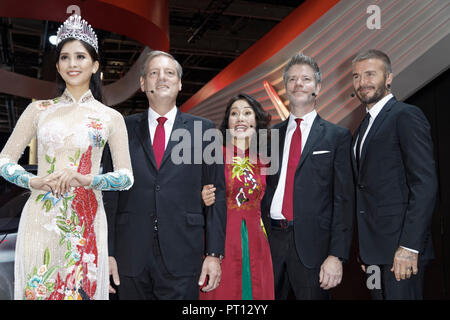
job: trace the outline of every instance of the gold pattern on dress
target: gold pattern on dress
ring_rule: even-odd
[[[244,186],[239,188],[239,190],[237,194],[234,198],[238,207],[240,207],[245,203],[249,201],[249,199],[246,193],[247,192],[250,196],[254,191],[259,189],[259,185],[257,181],[254,176],[253,168],[256,166],[250,162],[249,157],[240,158],[242,157],[233,157],[232,170],[232,179],[237,178],[239,181],[244,183]]]

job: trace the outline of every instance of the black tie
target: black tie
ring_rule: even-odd
[[[368,111],[361,124],[359,135],[356,148],[356,158],[357,166],[359,169],[360,162],[361,146],[361,142],[363,138],[368,127],[369,122],[370,118],[370,114]]]

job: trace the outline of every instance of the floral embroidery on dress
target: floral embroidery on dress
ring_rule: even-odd
[[[48,155],[45,155],[46,162],[50,164],[50,169],[46,172],[49,174],[53,173],[55,168],[56,157],[53,157],[53,158]]]
[[[74,169],[77,169],[79,165],[79,161],[81,152],[80,149],[78,149],[74,156],[69,158],[70,161],[69,166]]]
[[[58,97],[51,100],[43,100],[38,102],[37,104],[37,108],[40,110],[45,110],[49,107],[56,104],[60,101],[60,98]]]
[[[50,267],[50,253],[47,247],[44,252],[44,257],[43,264],[39,268],[35,267],[32,273],[27,276],[27,280],[24,293],[24,298],[27,300],[42,300],[46,298],[50,294],[54,291],[55,287],[55,280],[51,278],[52,275],[57,268],[59,268],[58,266],[54,266]]]
[[[68,104],[75,103],[76,101],[68,91],[67,88],[63,93],[59,99],[60,99],[62,103]],[[90,90],[88,90],[81,98],[78,102],[81,103],[85,103],[90,102],[95,100]]]
[[[45,212],[48,212],[62,199],[54,197],[50,191],[48,192],[43,194],[39,194],[37,197],[35,201],[38,202],[43,202],[42,207],[42,209],[45,209]],[[45,159],[48,164],[50,164],[50,169],[46,171],[49,174],[53,173],[55,168],[56,158],[57,157],[53,157],[53,158],[46,154]]]
[[[91,121],[86,126],[92,130],[89,130],[89,135],[93,144],[94,147],[104,147],[105,143],[105,140],[102,133],[103,131],[103,125],[100,119],[96,118],[89,117],[87,118]]]
[[[67,91],[66,89],[61,96],[60,99],[61,102],[65,104],[69,104],[74,102],[73,98],[72,97]]]
[[[78,216],[74,210],[69,211],[69,203],[76,197],[73,195],[62,200],[62,208],[60,208],[60,214],[56,216],[56,224],[59,230],[60,238],[59,245],[61,246],[66,243],[67,251],[64,256],[65,260],[68,260],[67,263],[64,267],[67,268],[73,265],[80,260],[80,254],[78,250],[77,251],[77,246],[83,246],[86,244],[86,240],[82,237],[85,227],[84,225],[80,225],[80,220]]]
[[[250,200],[246,197],[246,196],[244,192],[242,186],[239,190],[239,191],[235,198],[238,206],[239,207],[244,203]]]
[[[85,103],[95,100],[95,99],[90,91],[88,91],[88,93],[84,96],[81,98],[79,102],[81,103]]]
[[[42,207],[47,213],[58,204],[57,203],[63,198],[58,198],[54,197],[50,191],[43,194],[38,195],[35,201],[38,202],[43,202]],[[70,161],[69,166],[72,168],[77,169],[79,164],[79,160],[81,151],[78,149],[74,156],[69,158]],[[50,165],[50,169],[46,172],[49,174],[53,173],[55,169],[56,157],[50,157],[49,155],[45,155],[46,162]],[[68,193],[67,193],[62,197],[67,197]]]
[[[239,208],[243,204],[249,200],[245,192],[244,187],[245,187],[247,190],[248,194],[253,194],[253,192],[259,188],[259,186],[256,180],[253,175],[254,173],[252,168],[256,168],[250,161],[248,156],[243,158],[239,157],[233,157],[232,170],[232,179],[236,177],[239,181],[244,183],[244,186],[240,188],[238,194],[235,196],[236,202]],[[241,177],[244,177],[242,182]]]
[[[37,134],[37,138],[39,146],[38,148],[42,148],[42,150],[45,150],[46,157],[54,157],[56,153],[60,150],[64,148],[65,144],[64,140],[66,136],[65,132],[66,132],[67,127],[63,124],[57,121],[51,121],[40,127]]]
[[[51,192],[50,191],[44,194],[39,194],[36,199],[35,201],[38,202],[43,202],[42,205],[42,209],[45,209],[45,212],[48,212],[57,205],[61,198],[57,198],[53,196]]]
[[[97,176],[95,186],[111,188],[130,188],[133,182],[132,168],[129,155],[126,125],[121,114],[94,99],[90,91],[85,92],[80,98],[75,99],[67,89],[59,98],[35,101],[29,104],[18,120],[15,128],[0,154],[0,176],[10,182],[22,187],[30,189],[31,193],[22,212],[21,226],[18,231],[16,250],[14,292],[14,299],[108,299],[107,218],[103,207],[101,190],[90,186],[70,188],[66,194],[54,197],[51,192],[30,187],[30,182],[35,177],[43,177],[62,169]],[[34,175],[28,172],[17,163],[32,136],[37,138],[38,175]],[[110,142],[116,171],[99,175],[102,152],[102,146]]]
[[[82,187],[77,187],[71,196],[65,195],[59,199],[54,197],[49,193],[38,195],[36,202],[44,201],[43,207],[47,212],[60,203],[59,212],[54,221],[56,228],[47,226],[47,230],[55,230],[60,236],[59,246],[65,247],[64,266],[55,266],[49,269],[50,254],[47,247],[44,254],[44,265],[39,268],[35,267],[33,273],[28,278],[28,283],[24,292],[25,299],[52,299],[78,300],[93,299],[97,286],[97,259],[98,255],[94,224],[98,205],[95,195],[91,189],[88,190]],[[91,159],[92,145],[80,156],[80,149],[70,160],[75,163],[80,159],[76,170],[82,174],[89,174],[91,170]],[[58,271],[56,280],[49,279],[51,275],[57,268],[64,268],[66,275],[64,281]],[[45,272],[45,277],[39,275]],[[51,163],[55,162],[50,157]]]
[[[94,229],[94,221],[96,216],[98,204],[94,192],[90,189],[86,189],[82,187],[79,187],[74,190],[75,196],[72,202],[71,208],[75,211],[79,218],[80,223],[85,226],[82,236],[86,240],[85,245],[80,248],[80,261],[78,261],[76,265],[80,264],[83,269],[82,290],[86,293],[86,297],[93,298],[97,287],[97,264],[98,254],[95,230]],[[92,149],[91,145],[86,152],[81,157],[80,164],[77,171],[83,175],[90,174],[92,164],[91,159]]]

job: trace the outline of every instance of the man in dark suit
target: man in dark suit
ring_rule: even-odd
[[[279,153],[280,165],[277,174],[267,177],[266,193],[262,203],[263,218],[268,233],[273,261],[276,299],[286,299],[292,289],[297,299],[329,299],[329,290],[341,282],[343,272],[342,260],[348,259],[351,243],[353,223],[354,197],[350,152],[351,138],[350,131],[322,119],[315,110],[315,101],[321,87],[321,73],[315,61],[310,57],[299,53],[289,61],[284,72],[284,81],[289,102],[290,113],[289,118],[273,127],[279,130]]]
[[[170,54],[159,51],[152,51],[145,62],[141,74],[141,90],[146,93],[149,103],[147,112],[126,117],[130,152],[136,184],[126,192],[105,194],[104,201],[108,219],[109,237],[110,272],[118,289],[119,299],[198,299],[199,286],[205,291],[213,290],[218,286],[220,279],[220,260],[224,253],[226,222],[226,208],[223,164],[206,164],[203,158],[203,152],[207,144],[202,138],[207,129],[216,130],[211,121],[180,112],[175,106],[177,94],[181,89],[182,68]],[[201,196],[201,187],[212,182],[216,187],[216,203],[203,211]],[[105,160],[105,167],[111,166],[111,161]],[[222,150],[218,141],[216,150]],[[217,158],[223,159],[220,153]]]
[[[357,55],[352,62],[353,82],[355,93],[365,108],[366,114],[362,123],[355,132],[352,146],[353,164],[355,177],[360,258],[363,264],[363,271],[369,265],[375,265],[379,268],[381,288],[370,290],[374,299],[422,299],[424,269],[428,261],[433,258],[433,252],[430,228],[437,190],[437,183],[429,123],[420,109],[396,100],[390,90],[393,77],[390,60],[386,54],[377,50],[368,50]]]

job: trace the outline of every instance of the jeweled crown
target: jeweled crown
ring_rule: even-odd
[[[82,17],[75,14],[67,19],[58,29],[57,33],[56,46],[62,41],[68,38],[74,38],[85,42],[92,46],[98,54],[98,43],[97,36],[91,26],[87,21],[81,18]]]

